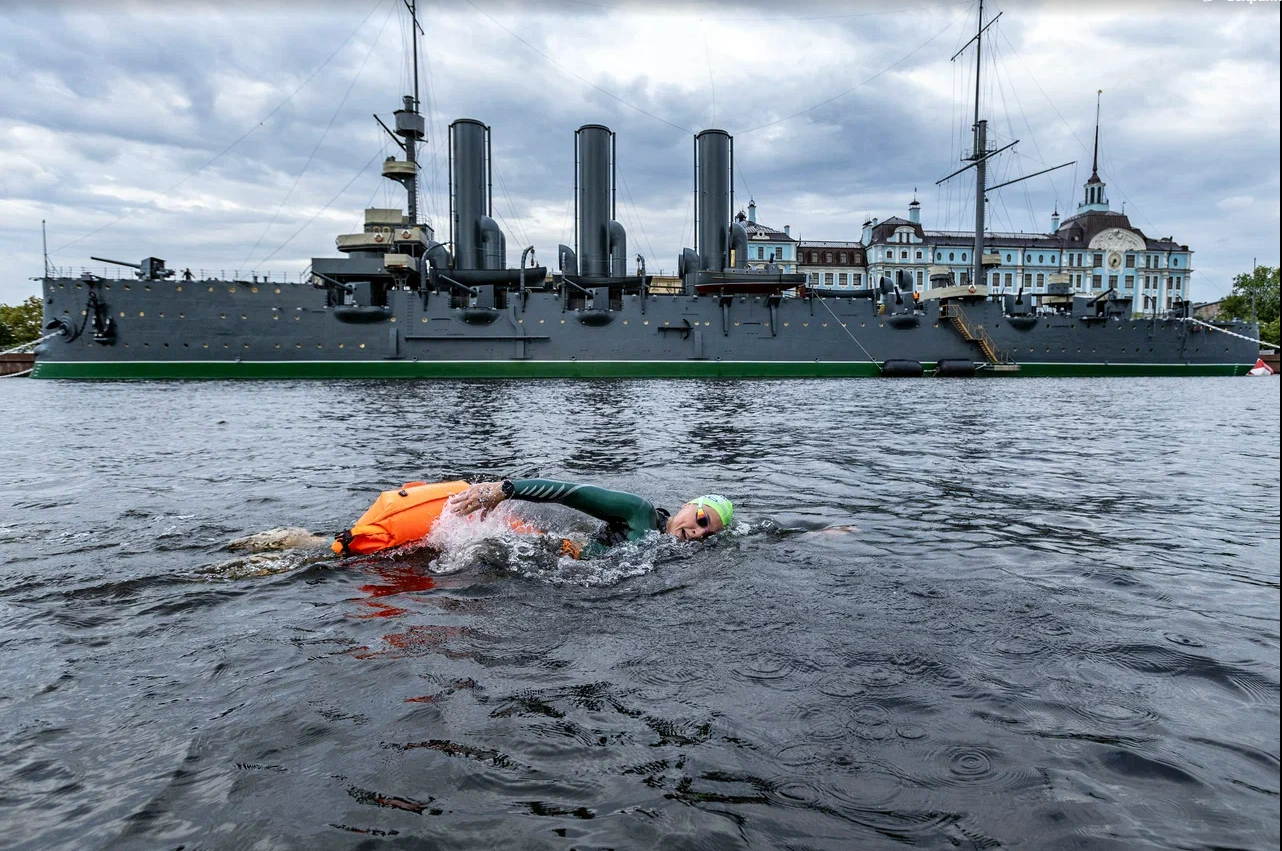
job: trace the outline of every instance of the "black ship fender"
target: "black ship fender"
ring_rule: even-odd
[[[882,362],[880,368],[882,377],[922,377],[924,373],[923,365],[919,361],[903,359],[893,359]]]

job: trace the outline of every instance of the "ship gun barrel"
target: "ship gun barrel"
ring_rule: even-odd
[[[142,268],[141,264],[115,260],[101,257],[91,256],[90,259],[115,265],[131,267],[136,269],[140,269]]]

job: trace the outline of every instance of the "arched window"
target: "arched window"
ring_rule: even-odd
[[[810,258],[812,263],[817,263],[819,259],[818,252],[811,252]]]
[[[847,256],[845,252],[839,253],[839,264],[845,265],[847,261]]]
[[[830,252],[825,252],[825,262],[829,263],[833,263],[833,254]]]

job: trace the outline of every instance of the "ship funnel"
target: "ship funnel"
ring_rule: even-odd
[[[695,249],[699,256],[701,269],[721,271],[728,266],[729,233],[733,193],[733,139],[726,131],[711,128],[695,135],[695,152],[696,235],[697,243]]]
[[[581,274],[586,277],[620,277],[625,274],[626,236],[623,226],[616,221],[615,164],[615,134],[607,127],[596,123],[581,126],[575,133],[576,250]]]
[[[490,128],[479,121],[471,119],[458,119],[449,126],[450,164],[451,239],[454,249],[455,268],[463,271],[503,267],[503,261],[500,257],[496,267],[494,254],[505,240],[492,219],[492,185],[490,151]]]

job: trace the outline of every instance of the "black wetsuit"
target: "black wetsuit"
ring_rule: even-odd
[[[603,521],[606,525],[595,537],[592,546],[576,554],[577,557],[595,555],[617,544],[640,539],[652,531],[665,532],[669,513],[637,495],[586,485],[543,479],[519,479],[512,482],[514,489],[511,498],[534,502],[555,502],[577,510]]]

